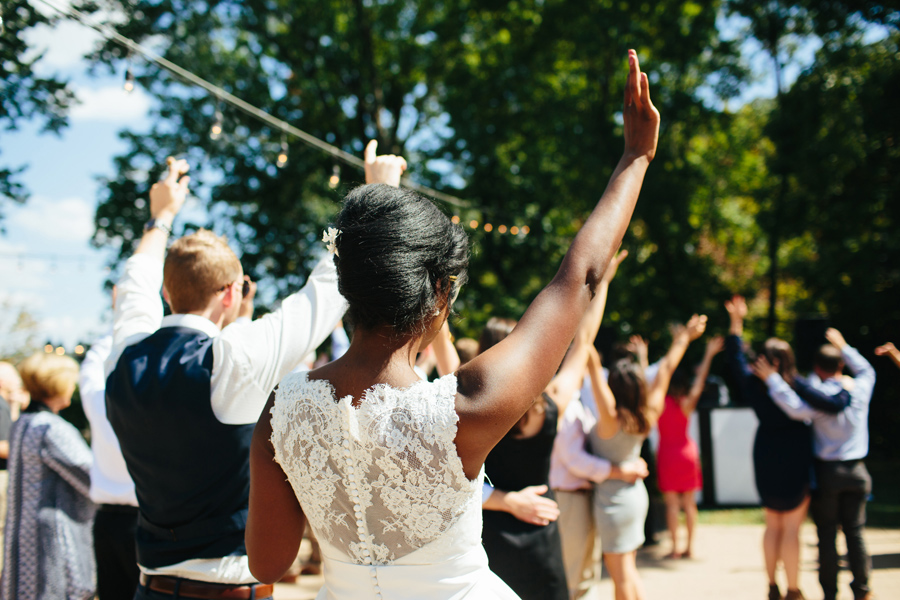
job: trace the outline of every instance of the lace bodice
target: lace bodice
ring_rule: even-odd
[[[423,381],[403,390],[380,384],[367,391],[358,409],[352,406],[350,397],[336,399],[329,381],[307,379],[306,373],[291,374],[280,383],[271,413],[272,438],[276,459],[286,474],[326,556],[365,565],[412,564],[434,561],[480,544],[481,521],[480,490],[483,473],[472,482],[465,475],[455,445],[458,418],[455,409],[456,377],[450,374],[434,382]]]

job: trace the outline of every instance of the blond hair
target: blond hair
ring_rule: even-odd
[[[42,402],[51,398],[65,396],[72,393],[77,382],[79,373],[78,363],[70,357],[43,353],[36,353],[22,361],[17,367],[24,386],[30,394],[32,401]]]
[[[164,266],[164,285],[173,312],[182,314],[205,309],[212,297],[225,286],[233,283],[241,278],[242,270],[240,262],[227,243],[225,238],[205,229],[201,229],[193,234],[183,237],[172,244],[167,253]]]

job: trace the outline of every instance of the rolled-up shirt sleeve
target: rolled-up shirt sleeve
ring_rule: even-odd
[[[848,369],[851,371],[854,377],[854,383],[853,390],[851,394],[853,402],[868,404],[872,395],[876,379],[875,370],[867,360],[854,348],[847,345],[841,350],[842,356]]]
[[[325,340],[345,313],[347,306],[337,287],[337,276],[332,257],[328,255],[320,261],[301,290],[285,299],[279,309],[250,323],[229,325],[215,340],[213,348],[212,397],[212,408],[218,419],[226,424],[242,424],[256,422],[272,390],[279,381]]]

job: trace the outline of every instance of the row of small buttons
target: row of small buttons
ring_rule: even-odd
[[[359,495],[357,474],[353,462],[351,450],[351,446],[348,430],[342,443],[345,460],[347,465],[348,493],[353,505],[359,539],[363,546],[362,552],[364,556],[365,564],[372,565],[371,551],[368,544],[368,540]],[[382,600],[382,595],[377,576],[377,570],[373,565],[370,570],[371,578],[376,600]]]

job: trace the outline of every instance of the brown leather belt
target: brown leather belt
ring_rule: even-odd
[[[271,597],[275,587],[271,584],[255,584],[235,585],[217,584],[157,575],[147,575],[141,572],[140,579],[141,585],[153,591],[165,594],[174,595],[177,589],[178,597],[220,600],[248,600],[252,598],[261,599]]]

